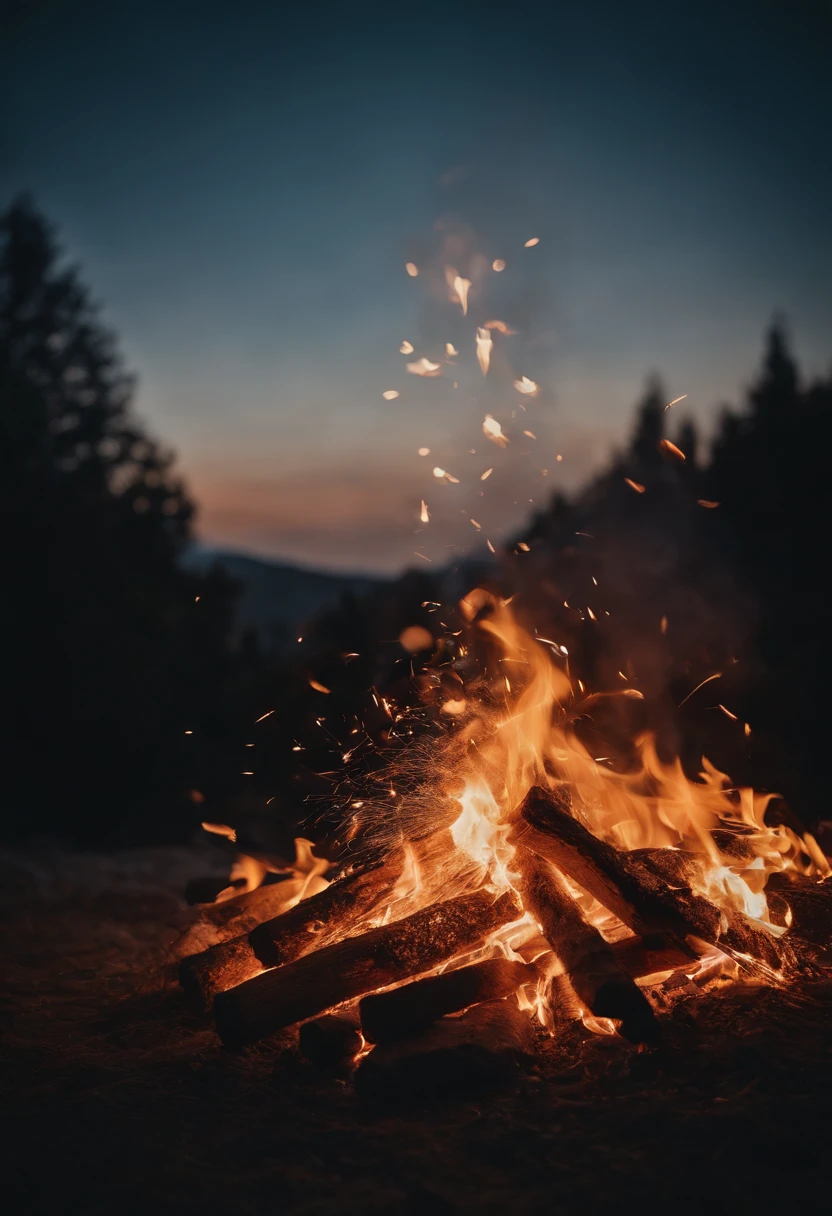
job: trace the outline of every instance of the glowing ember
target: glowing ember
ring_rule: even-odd
[[[500,423],[488,413],[483,420],[482,428],[485,435],[499,446],[504,447],[510,440],[504,435]]]
[[[399,351],[404,354],[408,354],[413,353],[414,349],[413,345],[408,341],[404,340],[399,347]]]
[[[441,364],[432,362],[423,356],[417,361],[405,364],[408,373],[424,377],[432,377],[441,375]]]
[[[641,484],[629,478],[625,478],[625,483],[638,494],[643,494],[645,491],[645,487]]]
[[[522,394],[527,395],[533,395],[537,393],[538,389],[538,385],[533,381],[524,375],[522,378],[514,382],[515,389]]]
[[[432,634],[421,625],[413,625],[405,628],[399,635],[399,644],[410,653],[416,653],[431,648],[434,642]]]
[[[660,452],[667,457],[678,462],[686,462],[686,455],[674,444],[669,440],[663,439],[659,441],[658,447]]]
[[[478,328],[476,339],[476,348],[477,358],[484,376],[488,373],[490,362],[490,356],[493,344],[489,330],[482,328]]]
[[[495,272],[500,273],[506,268],[506,264],[505,260],[501,259],[495,259],[492,264],[492,268]]]
[[[429,511],[426,503],[422,499],[421,504],[420,519],[422,523],[428,523],[430,519]]]
[[[382,394],[383,398],[388,401],[394,400],[398,398],[400,394],[397,390],[385,390]]]
[[[472,285],[471,281],[461,276],[452,267],[446,267],[446,280],[450,289],[449,297],[452,303],[460,304],[463,316],[467,315],[468,307],[468,294]]]
[[[414,277],[418,276],[419,271],[417,266],[412,262],[407,262],[405,265],[406,272],[410,277]]]
[[[534,237],[529,239],[524,243],[526,248],[535,247],[539,242],[540,238]]]

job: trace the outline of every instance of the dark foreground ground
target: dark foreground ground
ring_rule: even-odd
[[[205,870],[204,856],[167,849],[128,853],[105,859],[85,856],[5,857],[0,866],[4,968],[2,1004],[4,1109],[7,1114],[2,1192],[12,1212],[157,1213],[442,1213],[753,1212],[818,1211],[825,1207],[829,1184],[832,1075],[829,1014],[832,978],[816,979],[791,996],[753,987],[686,996],[666,1018],[663,1047],[640,1054],[618,1040],[593,1037],[578,1028],[556,1041],[539,1034],[538,1055],[519,1073],[513,1089],[490,1097],[392,1109],[366,1106],[345,1079],[330,1079],[296,1056],[291,1035],[240,1054],[221,1049],[209,1025],[188,1013],[164,966],[168,948],[192,917],[179,896],[189,875]]]

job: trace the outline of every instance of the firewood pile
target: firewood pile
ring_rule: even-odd
[[[533,1047],[536,1020],[554,1033],[569,1019],[582,1018],[587,1028],[645,1045],[657,1043],[673,1006],[658,991],[712,976],[774,986],[793,985],[824,961],[832,936],[832,885],[820,875],[789,870],[771,876],[767,892],[770,922],[718,905],[702,893],[709,858],[692,850],[669,847],[625,850],[591,832],[565,785],[535,785],[504,827],[509,859],[501,882],[461,854],[447,829],[341,869],[327,886],[274,916],[281,884],[269,885],[200,909],[213,944],[180,960],[179,980],[193,1003],[212,1015],[221,1043],[236,1049],[298,1025],[300,1052],[323,1067],[357,1066],[355,1087],[371,1095],[400,1090],[424,1093],[459,1084],[473,1088],[505,1078]],[[738,856],[746,845],[737,827],[714,833],[724,857]],[[404,879],[415,858],[424,877],[417,887]]]

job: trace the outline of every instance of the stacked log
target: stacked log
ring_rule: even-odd
[[[276,917],[255,922],[246,933],[183,959],[179,969],[180,982],[193,1003],[204,1009],[210,1009],[217,994],[233,988],[261,972],[265,966],[272,967],[291,962],[307,953],[347,936],[376,905],[393,889],[401,874],[403,854],[398,848],[383,861],[337,879],[331,885]]]
[[[283,966],[265,972],[228,991],[218,994],[213,1004],[218,1033],[224,1044],[239,1047],[340,1005],[345,1002],[435,968],[456,955],[481,943],[492,931],[521,915],[518,899],[510,891],[496,899],[485,889],[434,905],[401,920],[353,938],[347,938]]]
[[[232,909],[216,911],[218,932],[245,925],[247,929],[181,962],[181,983],[205,1006],[212,1005],[221,1042],[237,1048],[298,1024],[302,1054],[322,1067],[350,1067],[360,1055],[359,1086],[368,1093],[441,1091],[443,1069],[451,1078],[466,1075],[474,1058],[485,1075],[510,1072],[525,1049],[532,1022],[515,997],[523,985],[545,983],[549,1005],[612,1020],[625,1038],[639,1044],[654,1042],[659,1030],[653,1008],[634,978],[692,966],[709,944],[733,956],[744,968],[771,975],[794,964],[791,945],[741,913],[718,907],[701,893],[707,864],[700,855],[669,848],[623,851],[593,835],[575,814],[565,792],[534,787],[519,808],[511,831],[513,890],[467,889],[483,877],[449,841],[430,838],[439,855],[450,859],[450,870],[435,864],[417,892],[427,906],[391,923],[381,923],[408,904],[399,899],[404,850],[340,877],[326,889],[275,917],[264,916],[271,896],[241,897]],[[783,878],[777,897],[782,915],[800,921],[807,939],[828,942],[831,885]],[[517,958],[483,957],[497,948],[489,936],[527,911],[542,935],[522,947],[528,958],[555,957],[560,973],[542,958],[538,965]],[[569,881],[590,893],[635,935],[609,944],[583,914]]]

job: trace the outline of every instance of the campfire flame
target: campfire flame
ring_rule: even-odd
[[[243,853],[238,854],[231,866],[229,877],[229,885],[219,892],[214,902],[219,903],[240,895],[253,891],[260,887],[269,873],[287,875],[280,884],[281,899],[279,911],[288,910],[305,898],[323,890],[330,884],[323,876],[330,867],[329,861],[314,856],[314,844],[305,838],[295,838],[295,860],[290,867],[279,866]],[[214,834],[227,834],[233,830],[218,831],[225,826],[204,823],[202,828]],[[228,837],[233,840],[237,837],[233,834]]]

